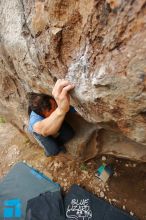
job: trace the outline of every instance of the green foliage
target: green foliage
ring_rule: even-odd
[[[0,116],[0,123],[6,123],[6,119],[5,121],[4,117]]]
[[[30,141],[27,137],[24,142],[24,144],[28,144]]]
[[[80,167],[81,170],[83,170],[87,171],[88,169],[87,165],[84,163],[82,163]]]

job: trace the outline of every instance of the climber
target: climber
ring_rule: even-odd
[[[74,135],[74,131],[72,127],[67,123],[65,119],[68,112],[75,112],[75,109],[71,106],[70,105],[70,98],[69,91],[73,89],[74,85],[69,82],[70,81],[58,79],[53,89],[52,93],[53,97],[45,94],[31,93],[29,93],[29,105],[28,109],[29,119],[29,127],[28,129],[33,135],[40,145],[44,148],[46,156],[50,156],[58,154],[61,151],[65,152],[65,150],[64,143],[65,143],[71,139]]]

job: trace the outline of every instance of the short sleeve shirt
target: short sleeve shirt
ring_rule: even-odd
[[[37,114],[33,111],[32,111],[30,115],[29,123],[28,130],[29,132],[33,133],[33,126],[35,123],[44,119],[45,118]]]
[[[33,126],[35,123],[44,119],[45,118],[39,115],[33,111],[32,111],[30,115],[29,123],[28,130],[29,132],[33,133],[34,131],[33,130]],[[77,111],[73,108],[75,107],[70,106],[70,108],[69,112],[74,113]]]

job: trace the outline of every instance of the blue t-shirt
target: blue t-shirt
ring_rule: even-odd
[[[45,118],[37,114],[33,111],[32,111],[30,115],[29,123],[28,130],[28,131],[32,133],[33,131],[33,126],[35,123],[44,119]]]
[[[29,132],[33,133],[33,126],[35,123],[44,119],[45,118],[39,115],[33,111],[32,111],[30,115],[29,123],[28,130]],[[75,107],[70,106],[70,108],[69,112],[74,113],[77,111],[73,108]]]

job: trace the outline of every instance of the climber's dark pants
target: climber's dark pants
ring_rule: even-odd
[[[65,149],[64,147],[64,143],[68,142],[73,137],[75,133],[73,129],[68,123],[64,121],[59,131],[59,133],[57,137],[55,139],[53,136],[49,136],[45,137],[41,135],[36,133],[37,132],[33,132],[33,134],[35,138],[40,145],[40,146],[44,148],[46,156],[52,156],[57,154]]]

